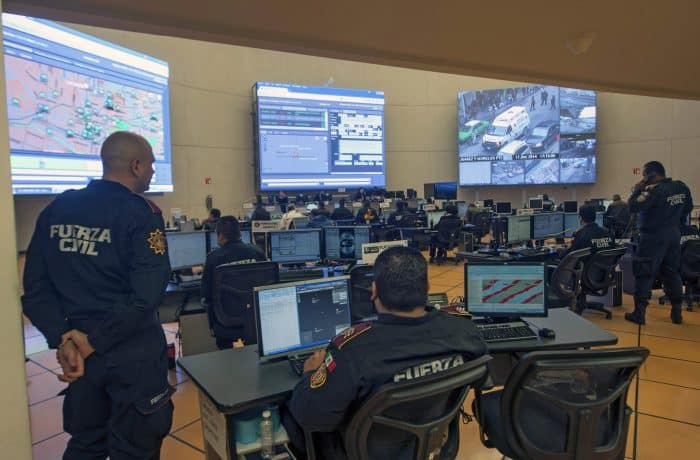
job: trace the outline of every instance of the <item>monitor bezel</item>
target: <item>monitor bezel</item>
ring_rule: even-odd
[[[369,233],[369,240],[367,243],[372,243],[372,225],[341,225],[339,226],[332,226],[323,228],[322,242],[323,250],[323,256],[325,260],[330,261],[345,262],[362,260],[355,258],[341,258],[343,257],[334,258],[328,257],[327,250],[328,252],[326,237],[326,231],[334,229],[353,229],[353,233],[355,228],[366,228]],[[360,246],[360,252],[362,252],[362,246]]]
[[[165,232],[166,245],[168,249],[168,258],[169,264],[171,259],[170,256],[170,246],[167,240],[169,236],[173,236],[177,239],[179,237],[174,235],[180,235],[199,234],[202,239],[204,239],[204,252],[202,262],[197,264],[180,266],[171,266],[171,272],[190,268],[204,265],[206,261],[206,257],[208,253],[209,237],[207,231],[196,230],[196,231],[183,232],[179,231],[173,231]]]
[[[531,223],[530,227],[531,233],[531,240],[544,240],[552,238],[563,237],[565,228],[565,213],[561,212],[547,212],[545,213],[536,213],[531,216]],[[551,216],[556,214],[562,215],[562,227],[560,231],[554,234],[548,234],[542,237],[535,237],[535,228],[534,221],[540,216]]]
[[[321,228],[305,228],[301,229],[274,230],[267,232],[266,237],[267,249],[268,247],[267,255],[270,261],[280,264],[287,265],[299,265],[311,262],[316,262],[320,261],[323,255]],[[298,232],[313,232],[317,233],[319,240],[319,253],[318,258],[305,260],[306,261],[284,261],[274,260],[272,257],[272,246],[271,244],[272,234],[287,233],[296,233]]]

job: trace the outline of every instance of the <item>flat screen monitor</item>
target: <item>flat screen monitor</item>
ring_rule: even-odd
[[[435,184],[433,183],[428,183],[424,184],[424,193],[423,197],[424,199],[435,198]]]
[[[510,202],[497,202],[496,205],[496,213],[499,214],[507,214],[505,215],[511,214],[512,210]]]
[[[335,227],[328,227],[324,228],[324,239],[325,255],[328,260],[362,260],[362,245],[370,242],[371,226],[337,226]]]
[[[260,190],[326,190],[342,188],[385,187],[384,114],[384,91],[379,91],[306,86],[290,84],[259,82],[254,85],[257,139],[256,145],[258,182]]]
[[[570,238],[573,237],[573,232],[577,230],[580,226],[580,221],[578,213],[564,213],[564,237]]]
[[[268,233],[270,253],[270,260],[274,262],[294,264],[317,261],[321,259],[320,239],[321,235],[320,229],[303,229],[299,230],[273,231]]]
[[[434,198],[442,200],[457,200],[457,182],[441,182],[434,184],[435,192]]]
[[[578,211],[578,205],[577,201],[564,201],[563,204],[563,211],[566,213],[577,213]]]
[[[542,209],[543,207],[543,200],[539,198],[530,198],[529,201],[528,205],[529,209]]]
[[[538,240],[562,236],[564,229],[564,213],[554,212],[556,213],[541,213],[532,215],[532,239]]]
[[[323,349],[338,334],[351,325],[349,276],[337,277],[258,287],[254,288],[255,296],[255,308],[258,338],[258,349],[261,360],[267,360],[306,353],[316,349]]]
[[[511,244],[529,241],[531,240],[531,216],[508,216],[508,223],[507,242]]]
[[[485,199],[483,202],[483,206],[490,209],[494,207],[494,200],[492,199]]]
[[[596,183],[596,95],[594,91],[543,85],[521,87],[458,92],[457,121],[459,185],[495,185]]]
[[[604,227],[604,212],[596,212],[596,218],[595,222],[598,226],[603,227]]]
[[[445,211],[434,211],[426,213],[427,218],[427,222],[428,228],[435,229],[438,224],[440,220],[446,213]]]
[[[464,202],[458,202],[457,205],[458,210],[458,214],[460,218],[464,218],[466,216],[468,209],[468,203]]]
[[[206,232],[196,231],[198,232],[166,232],[169,259],[172,270],[177,270],[205,264],[204,263],[206,258],[207,250]]]
[[[496,263],[470,263],[464,265],[465,273],[465,304],[468,311],[474,316],[487,317],[542,317],[547,316],[545,263]]]
[[[156,160],[149,192],[172,192],[173,188],[169,119],[169,68],[167,63],[133,50],[122,47],[47,20],[10,14],[2,14],[10,157],[13,194],[57,194],[69,189],[81,188],[102,175],[100,149],[104,140],[115,131],[126,130],[142,135],[151,145]]]

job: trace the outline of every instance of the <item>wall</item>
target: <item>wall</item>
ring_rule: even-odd
[[[241,202],[252,197],[254,188],[251,104],[251,85],[260,80],[322,85],[332,76],[336,87],[352,87],[385,90],[386,103],[387,189],[415,188],[422,192],[422,183],[457,180],[456,95],[459,90],[508,87],[515,83],[290,54],[166,37],[77,26],[81,30],[168,61],[171,69],[171,124],[175,192],[154,198],[168,216],[172,207],[180,207],[187,216],[206,216],[205,198],[208,193],[214,195],[214,205],[226,213],[239,214]],[[632,169],[651,159],[663,161],[671,175],[687,181],[693,190],[697,189],[700,163],[694,159],[700,145],[700,102],[601,93],[599,97],[598,182],[595,186],[489,187],[461,189],[459,198],[469,200],[489,198],[516,203],[531,195],[547,193],[558,201],[608,196],[614,193],[625,193],[639,178],[632,175]],[[18,248],[25,249],[39,210],[49,201],[48,197],[16,197]],[[204,177],[213,177],[213,185],[204,185]]]
[[[2,413],[0,420],[0,448],[2,452],[2,458],[20,460],[31,459],[31,448],[26,375],[24,360],[24,349],[22,319],[19,301],[19,289],[15,237],[15,228],[14,209],[11,192],[10,167],[8,149],[9,141],[8,137],[6,108],[4,104],[0,108],[0,182],[0,215],[5,216],[0,221],[0,239],[3,243],[0,247],[0,292],[3,292],[3,306],[0,310],[0,335],[2,342],[0,349],[0,363],[2,363],[2,378],[0,378],[0,406]],[[5,91],[4,77],[0,77],[0,91],[3,95]],[[0,59],[0,75],[4,76],[4,59]],[[3,9],[0,1],[0,14]],[[4,57],[0,49],[0,58]]]

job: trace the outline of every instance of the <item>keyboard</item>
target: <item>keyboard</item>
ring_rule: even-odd
[[[303,370],[305,361],[311,355],[300,355],[296,356],[289,356],[288,359],[291,367],[295,374],[299,376],[303,375]]]
[[[537,339],[537,334],[532,331],[532,329],[522,322],[510,322],[512,323],[490,324],[476,324],[477,328],[480,332],[485,342],[497,342],[517,340]]]
[[[281,269],[279,272],[280,281],[285,282],[300,281],[304,280],[320,278],[324,278],[324,271],[323,267],[304,267],[306,268],[301,268]]]

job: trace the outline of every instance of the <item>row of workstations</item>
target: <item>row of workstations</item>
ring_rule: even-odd
[[[569,238],[573,236],[574,231],[581,227],[578,213],[544,212],[530,215],[510,216],[493,216],[493,238],[501,245],[510,245],[528,242],[533,240],[540,241],[552,238]],[[603,227],[603,213],[599,211],[596,215],[596,223]]]

